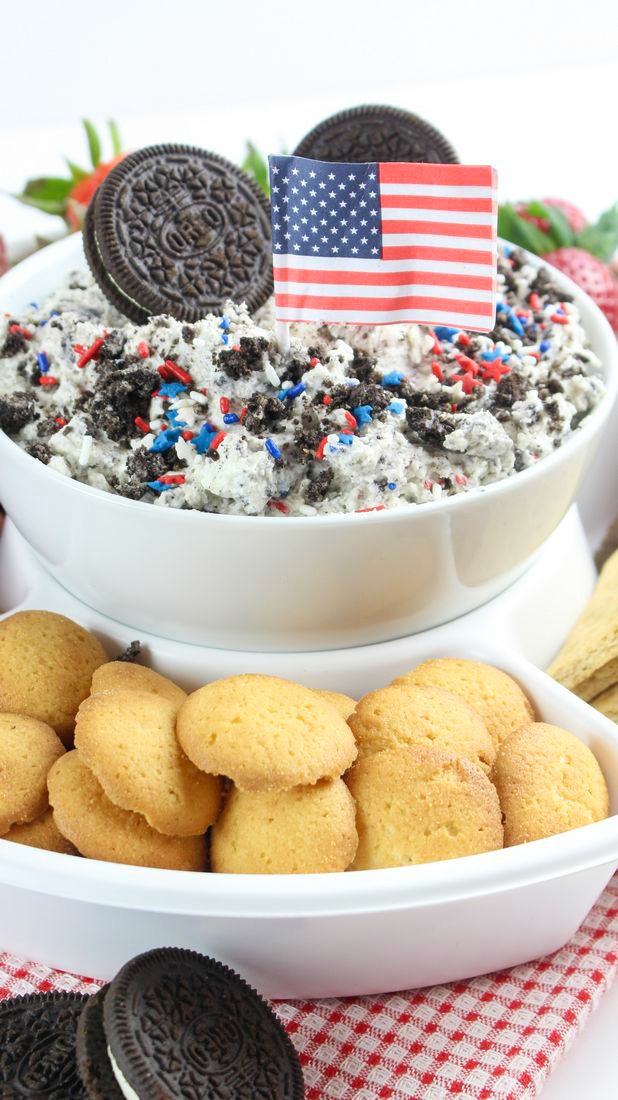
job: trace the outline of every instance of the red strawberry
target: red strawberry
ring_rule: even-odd
[[[124,154],[119,154],[108,162],[99,164],[93,172],[82,179],[78,180],[72,188],[66,202],[65,216],[71,228],[75,230],[81,230],[87,208],[95,192],[99,185],[115,165],[122,159]]]
[[[618,332],[618,280],[608,265],[582,248],[574,247],[563,247],[545,255],[544,259],[557,268],[570,278],[591,297],[605,314],[613,329]]]
[[[8,268],[8,261],[5,243],[1,235],[0,238],[0,277],[7,272]]]
[[[545,198],[540,201],[546,206],[550,206],[558,209],[562,212],[574,233],[578,233],[588,225],[588,221],[580,209],[565,200],[552,198]],[[527,203],[521,203],[516,206],[517,213],[525,220],[537,226],[543,232],[548,233],[552,230],[549,221],[545,218],[534,215],[528,212]]]

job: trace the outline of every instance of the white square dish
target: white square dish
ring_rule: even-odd
[[[381,992],[458,980],[522,963],[560,948],[573,934],[618,866],[618,731],[616,726],[520,657],[471,640],[468,645],[459,634],[450,647],[428,648],[424,656],[463,656],[491,662],[515,677],[533,701],[541,719],[567,728],[592,748],[606,776],[613,816],[604,821],[526,845],[445,862],[385,870],[325,875],[273,876],[210,875],[130,867],[54,854],[0,841],[0,947],[62,969],[108,980],[134,953],[165,944],[189,947],[212,955],[235,967],[266,996],[284,998],[339,996]],[[419,662],[417,640],[415,654],[409,666]]]

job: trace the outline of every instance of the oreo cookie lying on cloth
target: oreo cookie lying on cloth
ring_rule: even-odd
[[[254,990],[229,968],[207,957],[188,950],[169,948],[149,951],[125,965],[111,984],[89,1003],[81,1021],[78,1038],[78,1062],[91,1100],[115,1100],[119,1097],[143,1100],[259,1100],[302,1100],[304,1089],[301,1069],[294,1047],[271,1009]]]
[[[245,171],[215,154],[188,146],[169,144],[143,148],[125,157],[103,181],[89,207],[84,227],[84,248],[90,268],[108,300],[134,322],[143,323],[153,314],[167,314],[190,323],[221,309],[226,299],[244,302],[254,311],[273,291],[269,201]]]
[[[5,1100],[26,1100],[30,1098],[53,1100],[87,1100],[87,1095],[78,1072],[75,1054],[75,1038],[80,1014],[89,997],[80,994],[58,992],[51,994],[35,994],[14,998],[0,1003],[0,1099]]]
[[[403,109],[380,105],[365,105],[342,111],[324,120],[302,139],[294,151],[294,155],[317,160],[358,163],[373,162],[458,163],[458,157],[447,139],[431,125],[416,115]]]

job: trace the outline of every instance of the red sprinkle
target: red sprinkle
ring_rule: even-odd
[[[483,377],[484,381],[495,381],[497,384],[503,377],[511,372],[511,367],[501,363],[500,361],[494,361],[486,366],[483,373]]]
[[[471,373],[466,373],[462,375],[453,375],[453,381],[462,383],[463,391],[465,395],[470,395],[473,391],[474,388],[482,384],[480,380],[474,378]]]
[[[62,417],[57,417],[56,419],[55,417],[55,422],[59,427],[63,427],[67,425],[67,420]]]
[[[456,413],[458,411],[458,407],[457,404],[453,403],[451,406],[451,411],[452,413]]]
[[[222,396],[219,401],[221,413],[224,414],[229,414],[230,404],[229,398]]]
[[[309,363],[310,368],[313,368],[320,364],[320,359],[314,356],[310,358]]]
[[[163,379],[168,381],[172,378],[186,385],[193,385],[193,380],[191,375],[173,361],[166,359],[162,365],[157,368],[160,375]]]
[[[322,460],[324,455],[324,451],[327,444],[328,440],[325,435],[320,442],[317,449],[315,453],[317,459]]]
[[[187,442],[193,439],[195,433],[187,429],[181,433],[181,438]]]
[[[470,343],[470,336],[464,332],[460,332],[457,338],[457,343],[463,346],[468,346]]]
[[[439,382],[441,383],[444,381],[444,377],[442,369],[439,363],[434,360],[431,365],[432,372]]]
[[[560,314],[554,313],[556,314],[551,315],[550,319],[553,323],[564,324],[568,324],[569,318]]]
[[[346,410],[344,413],[345,418],[348,424],[354,429],[358,428],[358,424],[356,419],[351,412]]]
[[[333,399],[330,395],[325,394],[322,399],[322,404],[326,406],[327,406],[331,404]]]
[[[434,484],[431,480],[427,479],[423,482],[423,487],[428,491],[432,490]]]
[[[85,349],[84,345],[78,344],[73,344],[73,349],[78,355],[82,355],[84,353]]]
[[[528,300],[530,306],[534,311],[538,311],[542,308],[542,304],[538,294],[534,292],[529,295]]]
[[[442,355],[442,348],[441,344],[434,331],[430,330],[431,335],[433,340],[433,350],[436,355]]]
[[[139,416],[134,417],[134,422],[139,429],[145,434],[147,434],[151,432],[150,426],[146,420]]]
[[[457,474],[455,477],[456,484],[461,485],[465,485],[469,482],[465,475]]]
[[[239,346],[238,344],[236,345],[231,346],[231,350],[236,352],[240,352],[241,350],[240,344]]]
[[[239,417],[240,421],[242,422],[247,414],[248,410],[248,408],[247,407],[243,407],[240,412]]]
[[[477,363],[466,355],[460,354],[455,355],[455,360],[464,371],[477,375],[480,369]]]
[[[169,475],[164,475],[158,478],[159,482],[163,484],[177,484],[179,485],[185,482],[185,474],[167,474]]]
[[[28,340],[32,339],[32,335],[29,331],[18,324],[13,324],[9,326],[9,331],[14,334],[18,334]]]
[[[217,450],[225,437],[227,433],[223,431],[219,431],[215,436],[212,441],[209,448],[211,450]]]
[[[54,376],[48,374],[44,374],[39,377],[38,382],[39,385],[52,386],[58,384],[58,379]]]
[[[385,505],[378,505],[378,506],[359,509],[355,510],[357,514],[373,512],[385,510]]]
[[[279,500],[272,499],[268,501],[268,505],[275,508],[279,511],[284,514],[289,514],[289,508],[283,501]]]
[[[148,345],[146,341],[140,341],[137,346],[137,350],[140,357],[145,358],[150,357],[150,350]]]
[[[95,340],[91,346],[83,351],[79,357],[77,363],[78,368],[82,369],[92,360],[96,360],[105,341],[107,334],[102,337]]]

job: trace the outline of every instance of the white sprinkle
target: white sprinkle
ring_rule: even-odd
[[[208,398],[203,394],[194,390],[189,393],[191,400],[204,406],[208,405]]]
[[[293,383],[289,380],[285,380],[281,385],[281,389],[283,390],[287,390],[291,388],[292,388]]]
[[[264,363],[264,372],[267,379],[273,387],[280,387],[280,379],[270,361],[266,359]]]
[[[87,466],[88,464],[93,441],[93,437],[89,435],[84,435],[82,445],[78,462],[80,466]]]
[[[190,447],[188,442],[181,437],[178,440],[175,446],[177,457],[181,460],[185,460],[188,462],[192,462],[195,456],[194,448]]]
[[[442,495],[442,489],[441,485],[436,482],[432,487],[431,494],[434,499],[440,499]]]

